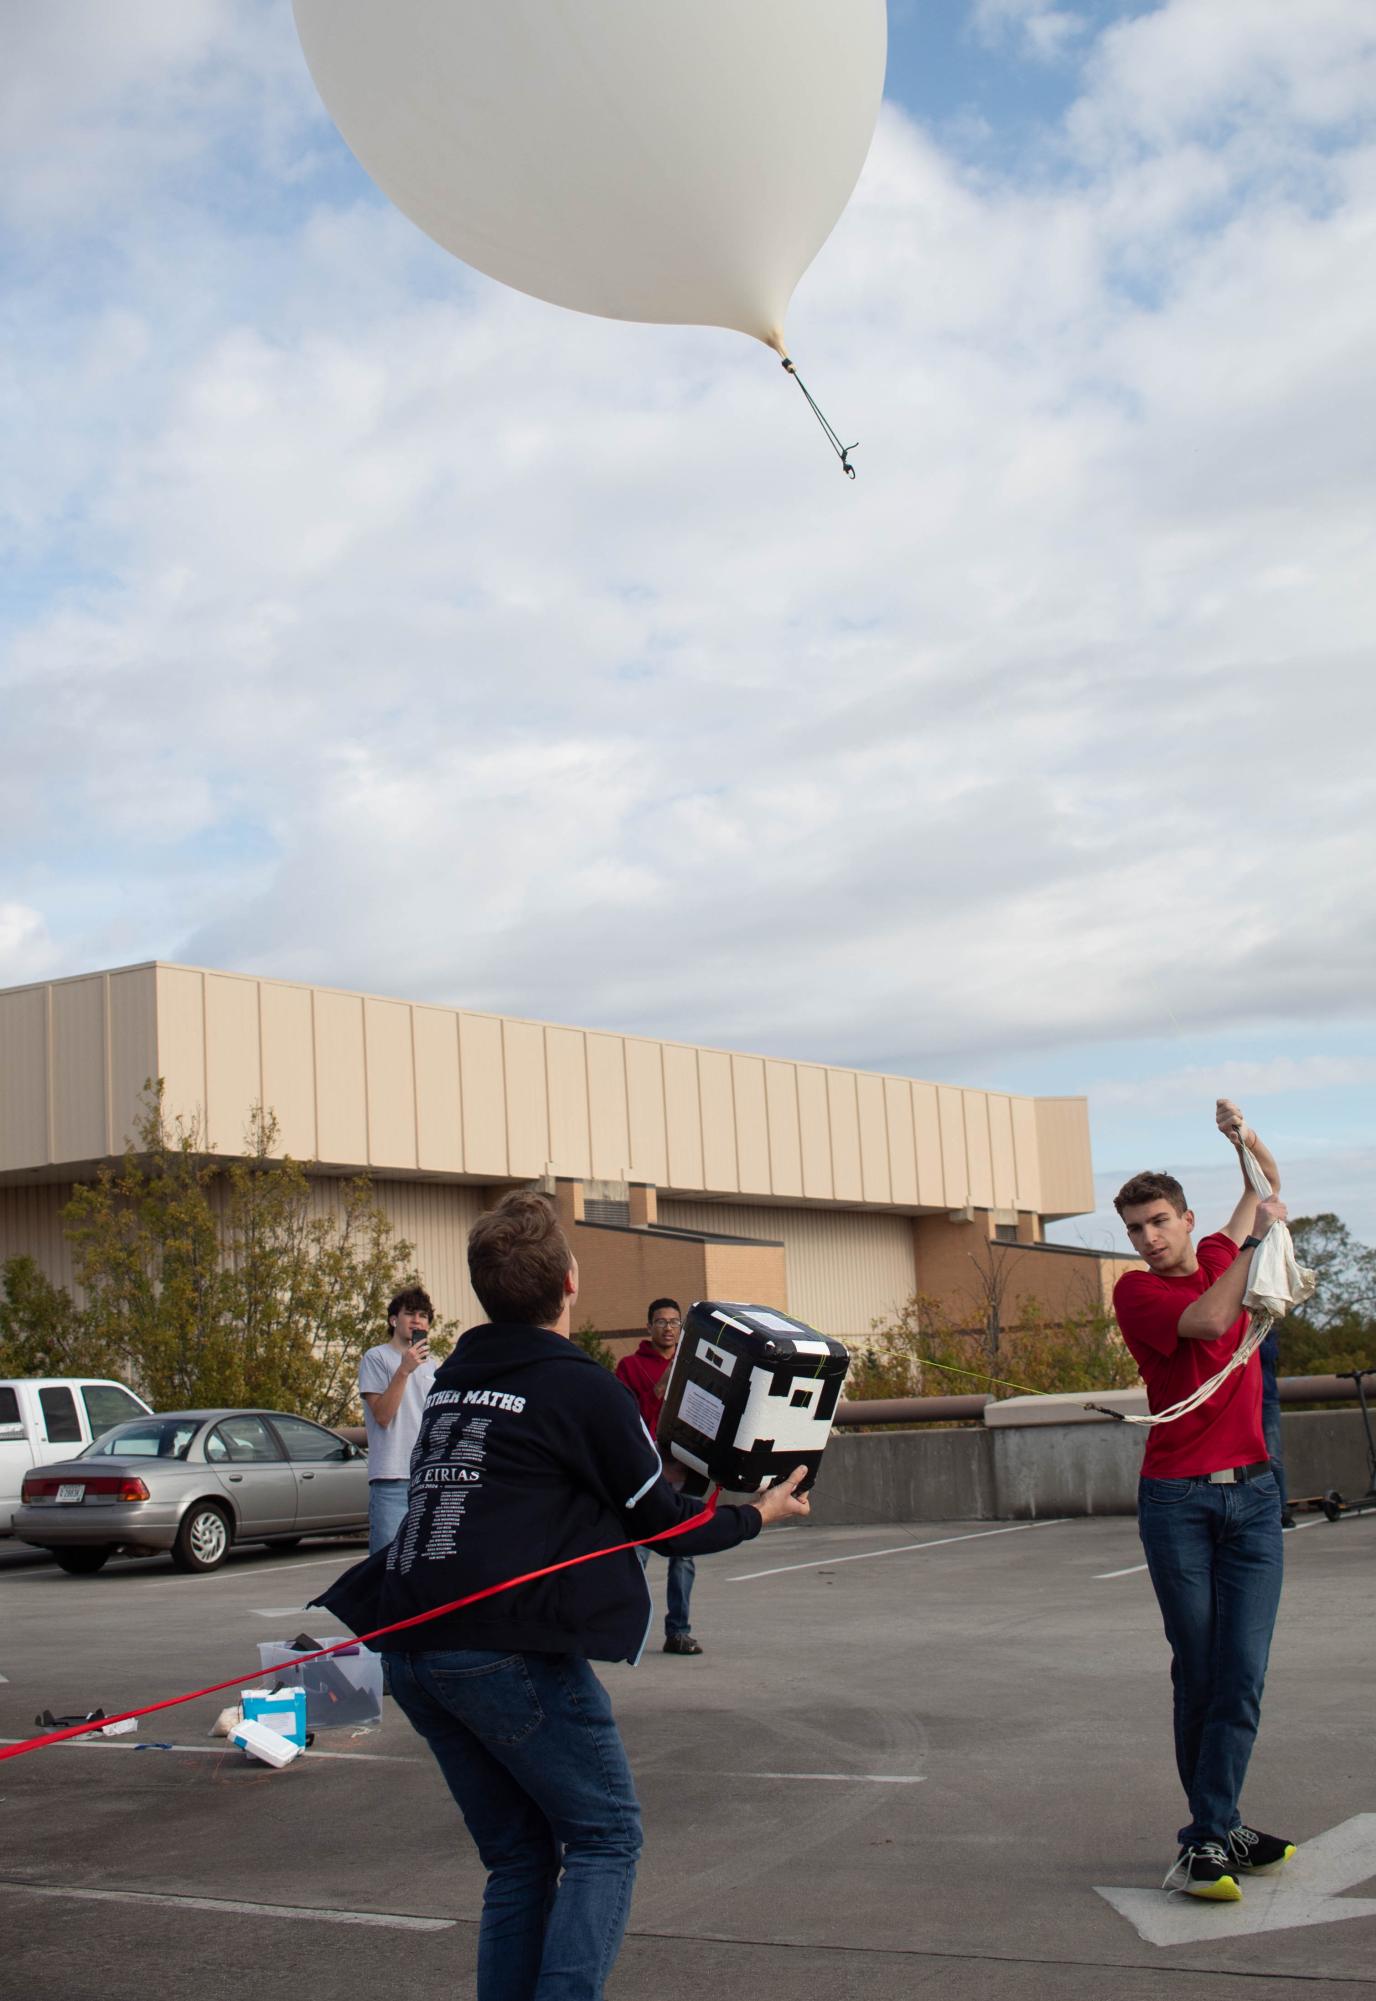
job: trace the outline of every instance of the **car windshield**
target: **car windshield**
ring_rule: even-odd
[[[153,1417],[125,1423],[108,1430],[90,1445],[80,1457],[112,1456],[135,1458],[184,1459],[192,1441],[200,1427],[196,1419]]]

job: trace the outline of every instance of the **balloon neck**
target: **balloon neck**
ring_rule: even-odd
[[[785,363],[789,359],[782,329],[776,328],[765,337],[765,344],[774,350]]]

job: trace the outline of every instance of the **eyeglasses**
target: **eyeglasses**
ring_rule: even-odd
[[[680,1318],[667,1318],[658,1316],[649,1323],[656,1328],[671,1329],[680,1329],[682,1324]]]

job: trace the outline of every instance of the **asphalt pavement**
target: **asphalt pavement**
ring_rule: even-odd
[[[1327,1998],[1376,1991],[1376,1775],[1370,1750],[1376,1659],[1376,1516],[1330,1524],[1315,1516],[1286,1537],[1287,1578],[1246,1811],[1253,1824],[1292,1836],[1301,1850],[1280,1878],[1249,1884],[1239,1906],[1200,1905],[1159,1890],[1183,1815],[1170,1750],[1168,1657],[1131,1520],[776,1529],[740,1552],[699,1562],[693,1621],[706,1653],[605,1669],[639,1785],[648,1835],[627,1938],[608,2001],[928,1996],[986,2001]],[[56,1747],[1,1763],[0,1991],[44,2001],[147,2001],[148,1992],[232,2001],[316,1990],[433,2001],[472,1994],[481,1873],[430,1756],[389,1702],[379,1729],[332,1732],[284,1772],[255,1765],[206,1734],[222,1696],[146,1718],[136,1738]],[[231,1676],[254,1682],[258,1640],[340,1632],[305,1604],[358,1550],[309,1544],[288,1553],[243,1550],[211,1576],[184,1577],[162,1561],[116,1562],[93,1578],[72,1578],[12,1547],[0,1550],[0,1738],[30,1735],[36,1712],[130,1707]],[[665,1565],[650,1573],[662,1608]]]

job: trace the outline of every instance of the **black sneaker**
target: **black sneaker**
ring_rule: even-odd
[[[1163,1889],[1214,1901],[1240,1901],[1242,1893],[1236,1878],[1235,1867],[1223,1845],[1215,1841],[1184,1847],[1163,1883]]]
[[[1297,1526],[1297,1521],[1295,1515],[1288,1510],[1282,1513],[1281,1520],[1282,1530],[1293,1529]]]
[[[1230,1858],[1237,1868],[1252,1875],[1272,1872],[1290,1859],[1296,1851],[1296,1845],[1283,1838],[1267,1834],[1239,1825],[1230,1832],[1228,1839]]]
[[[701,1655],[704,1650],[700,1643],[688,1632],[667,1635],[664,1644],[663,1651],[668,1654],[691,1656]]]

